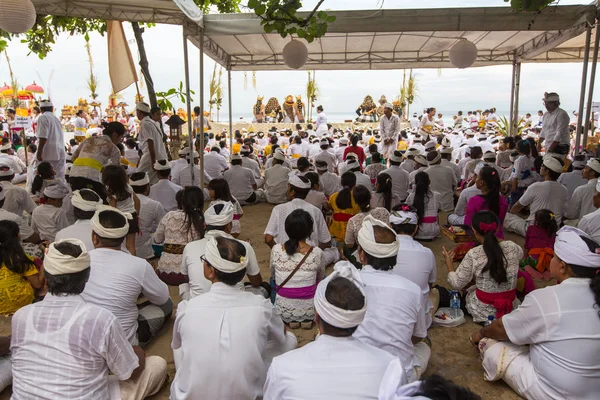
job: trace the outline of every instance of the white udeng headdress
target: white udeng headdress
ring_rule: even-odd
[[[97,206],[96,212],[90,221],[92,231],[102,238],[111,239],[119,239],[124,237],[128,234],[129,230],[129,224],[127,220],[133,219],[132,218],[131,214],[121,212],[121,211],[116,208],[109,206],[103,205]],[[112,211],[117,213],[123,216],[126,219],[125,226],[118,228],[106,228],[100,223],[99,219],[99,215],[105,211]]]
[[[45,271],[53,275],[71,274],[83,271],[90,266],[90,257],[86,250],[85,244],[81,240],[72,238],[61,240],[51,243],[45,256],[43,264]],[[78,257],[63,254],[55,248],[55,245],[66,242],[75,245],[81,248],[82,252]]]
[[[374,257],[381,258],[386,258],[398,255],[397,254],[399,249],[399,243],[397,239],[393,242],[388,244],[376,242],[374,231],[374,226],[379,226],[391,231],[396,238],[396,233],[386,224],[374,218],[370,215],[369,215],[363,219],[362,225],[358,233],[358,242],[360,246],[365,252]]]
[[[206,261],[211,264],[214,268],[225,273],[232,273],[237,272],[247,267],[248,263],[248,257],[241,257],[240,262],[233,262],[222,258],[218,249],[217,237],[210,237],[207,242],[205,248],[205,255]],[[229,240],[235,240],[234,238]]]

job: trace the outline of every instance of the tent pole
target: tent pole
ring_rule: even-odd
[[[588,91],[588,95],[586,111],[586,117],[584,127],[583,137],[582,142],[582,147],[586,149],[588,134],[590,127],[590,116],[593,120],[592,103],[594,90],[594,86],[598,57],[598,53],[600,42],[600,25],[597,20],[594,47],[594,51],[592,60],[592,64],[590,76],[590,86]]]
[[[514,134],[518,133],[519,115],[519,103],[520,87],[521,63],[517,61],[516,66],[515,86],[514,103],[514,107],[513,124]]]
[[[586,30],[586,39],[584,57],[582,72],[582,80],[581,84],[580,97],[577,122],[576,138],[575,155],[579,154],[580,150],[583,116],[583,112],[585,97],[587,78],[587,73],[589,58],[590,47],[591,37],[591,25]]]
[[[510,101],[509,124],[509,128],[508,135],[510,136],[514,136],[513,122],[514,108],[514,103],[515,85],[516,65],[516,61],[513,61],[512,75],[511,84],[511,96]]]
[[[193,120],[191,108],[190,86],[189,79],[189,70],[188,47],[188,39],[184,29],[183,38],[184,64],[185,77],[186,93],[186,108],[188,117],[187,118],[187,126],[189,142],[190,150],[190,160],[191,178],[193,183],[194,178],[193,157]]]
[[[200,105],[199,103],[200,111],[199,119],[200,118],[200,136],[199,140],[200,144],[198,149],[199,157],[199,167],[201,172],[200,179],[200,187],[203,188],[209,182],[204,182],[204,153],[205,145],[204,141],[205,137],[204,132],[204,32],[202,28],[200,28],[199,37],[199,65]]]
[[[229,140],[230,152],[232,152],[233,146],[233,132],[232,109],[232,89],[231,85],[232,81],[231,74],[231,70],[229,66],[228,66],[227,70],[228,74],[228,102],[229,124]]]

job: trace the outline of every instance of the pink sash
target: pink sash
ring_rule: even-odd
[[[314,285],[303,287],[293,288],[283,287],[277,290],[277,295],[280,296],[291,299],[299,299],[304,300],[313,299],[316,292],[317,284],[315,283]]]

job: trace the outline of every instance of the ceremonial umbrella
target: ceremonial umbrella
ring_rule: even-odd
[[[14,98],[14,94],[13,90],[9,88],[2,91],[1,94],[6,98],[10,99]]]
[[[24,89],[32,93],[40,94],[44,94],[44,90],[41,86],[37,85],[35,81],[33,82],[34,83],[29,85]]]
[[[5,83],[4,82],[4,86],[0,87],[0,93],[6,90],[12,89],[11,88],[11,86],[10,86]]]
[[[30,91],[26,90],[19,90],[17,94],[17,98],[20,100],[30,100],[34,98],[33,94]]]

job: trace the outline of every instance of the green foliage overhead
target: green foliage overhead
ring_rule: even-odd
[[[554,3],[558,0],[504,0],[506,3],[510,2],[511,8],[518,12],[522,11],[533,12],[537,12],[542,10],[553,3]]]
[[[186,104],[187,95],[185,91],[183,86],[183,82],[180,82],[179,88],[172,88],[164,92],[155,92],[158,99],[158,106],[164,111],[172,110],[173,114],[177,112],[171,101],[172,98],[178,97],[181,103]],[[193,95],[196,93],[190,89],[190,94]]]

